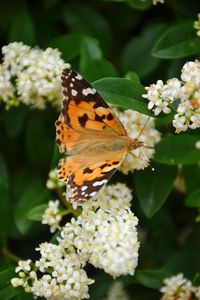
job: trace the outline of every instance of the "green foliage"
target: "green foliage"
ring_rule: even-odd
[[[29,0],[17,1],[12,0],[0,3],[0,36],[1,46],[17,40],[34,47],[50,47],[59,49],[63,59],[90,81],[104,99],[110,104],[125,109],[131,109],[152,117],[152,115],[147,106],[148,102],[141,96],[146,92],[144,88],[160,79],[165,80],[179,76],[183,63],[198,58],[200,51],[200,40],[193,25],[200,10],[200,1],[165,0],[165,4],[153,5],[152,0],[89,1],[74,1],[44,0],[31,4]],[[198,217],[200,205],[200,150],[195,147],[196,142],[200,140],[199,129],[189,130],[185,133],[177,134],[172,126],[174,111],[167,116],[156,117],[156,128],[162,133],[161,140],[155,145],[155,153],[152,164],[155,170],[150,167],[126,176],[116,173],[113,180],[126,182],[132,190],[134,198],[132,208],[139,220],[141,234],[140,259],[135,275],[120,278],[131,300],[161,299],[160,290],[164,278],[183,272],[195,285],[200,286],[199,263],[200,242],[199,241],[200,227],[195,221]],[[0,107],[0,129],[1,135],[0,160],[0,243],[2,248],[0,270],[0,299],[9,300],[33,299],[33,296],[11,286],[10,279],[15,276],[14,266],[18,257],[22,259],[35,258],[34,249],[38,244],[50,238],[41,223],[42,215],[47,206],[47,202],[58,197],[60,190],[52,192],[45,187],[49,171],[57,166],[60,156],[55,139],[55,122],[60,112],[54,108],[46,107],[42,112],[31,106],[20,105],[5,110],[5,105],[1,100]],[[114,280],[103,272],[89,267],[89,272],[93,273],[96,282],[90,289],[91,300],[106,300],[106,294]],[[59,233],[55,233],[51,241],[56,243]],[[72,211],[64,216],[67,221]],[[177,184],[182,181],[182,188]]]
[[[196,33],[193,27],[193,23],[192,21],[188,21],[188,22],[181,23],[181,22],[168,28],[160,37],[156,43],[154,47],[152,52],[153,56],[160,58],[171,59],[175,59],[183,57],[187,57],[194,54],[198,54],[199,53],[200,45],[200,41],[196,34]]]
[[[155,164],[154,171],[149,168],[142,172],[138,172],[135,176],[135,186],[136,192],[142,208],[146,216],[151,217],[158,211],[167,199],[173,187],[174,183],[177,173],[176,167],[167,166],[163,165]]]

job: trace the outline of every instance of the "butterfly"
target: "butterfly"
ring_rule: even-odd
[[[65,68],[62,73],[61,79],[64,97],[63,104],[63,108],[59,117],[56,123],[56,139],[60,152],[68,155],[60,161],[58,167],[58,179],[67,183],[70,187],[72,194],[72,201],[82,203],[95,196],[98,192],[114,173],[129,152],[142,146],[144,143],[136,139],[129,138],[123,125],[113,111],[93,87],[81,75],[69,68]]]

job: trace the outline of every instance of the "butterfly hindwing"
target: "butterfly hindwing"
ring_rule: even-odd
[[[73,201],[81,203],[95,196],[97,192],[98,192],[114,173],[117,169],[121,162],[124,156],[124,152],[119,152],[115,158],[111,159],[103,159],[96,161],[92,157],[91,159],[79,156],[72,156],[61,160],[59,164],[58,178],[63,181],[65,181],[69,185],[72,192],[72,197]]]

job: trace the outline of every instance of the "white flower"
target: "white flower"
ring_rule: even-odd
[[[44,108],[47,101],[52,103],[52,105],[59,107],[61,106],[62,98],[62,94],[60,82],[60,77],[64,66],[64,62],[61,58],[61,53],[56,49],[48,48],[44,51],[38,48],[31,48],[20,42],[15,42],[3,47],[2,50],[4,57],[3,65],[4,69],[9,70],[11,75],[15,80],[19,100],[28,105],[32,105],[40,109]],[[7,98],[6,94],[1,97]]]
[[[80,223],[82,227],[86,226],[86,234],[88,235],[90,247],[89,251],[90,255],[89,262],[95,266],[102,269],[109,274],[115,277],[128,274],[133,275],[138,261],[138,252],[139,244],[137,238],[137,234],[136,227],[138,220],[128,208],[119,210],[113,214],[109,211],[104,211],[100,208],[96,213],[89,211],[83,211],[80,219]]]
[[[41,244],[36,250],[40,252],[41,257],[35,263],[34,267],[38,273],[30,269],[30,261],[20,262],[19,266],[16,270],[19,274],[19,278],[13,278],[10,283],[15,287],[22,286],[26,292],[32,292],[35,297],[43,297],[47,299],[56,299],[77,300],[89,298],[88,291],[88,285],[92,284],[94,281],[88,278],[86,272],[81,268],[82,262],[77,254],[71,249],[67,249],[67,250],[60,245],[51,244],[46,242]],[[24,273],[20,270],[26,271]]]
[[[162,3],[163,5],[164,1],[165,0],[153,0],[153,5],[156,5],[158,3]]]
[[[195,145],[196,149],[200,150],[200,140],[196,142]]]
[[[144,146],[139,149],[134,150],[129,154],[126,157],[120,166],[119,170],[123,173],[126,174],[131,171],[138,170],[146,168],[149,164],[149,159],[153,158],[154,152],[155,152],[153,148],[155,144],[160,140],[160,134],[155,128],[154,119],[135,111],[131,110],[126,110],[122,112],[115,110],[119,118],[123,124],[127,131],[129,137],[134,138],[139,138],[140,141],[144,142]]]
[[[193,61],[195,62],[191,61],[190,61],[186,63],[185,64],[182,69],[181,78],[184,82],[188,83],[192,83],[195,87],[199,88],[200,84],[200,78],[199,73],[200,75],[200,62],[197,60]]]
[[[194,26],[193,24],[194,27],[197,31],[197,36],[199,36],[200,38],[200,13],[197,15],[198,19],[198,20],[194,22]]]
[[[165,0],[152,0],[154,6],[155,5],[158,3],[162,3],[163,5],[164,1]],[[142,0],[140,1],[145,2],[147,0]]]
[[[119,183],[115,183],[117,184],[110,185],[106,185],[97,195],[96,199],[92,199],[83,204],[84,208],[84,209],[93,207],[93,208],[97,209],[99,207],[103,209],[104,210],[108,209],[113,210],[122,208],[127,207],[131,207],[132,194],[130,189],[125,185],[127,184]]]
[[[24,272],[32,270],[31,269],[31,265],[30,267],[31,261],[30,259],[26,260],[20,261],[18,263],[18,266],[15,271],[18,273],[20,271],[24,271]]]
[[[194,291],[194,287],[193,287],[191,282],[185,278],[184,279],[183,274],[178,274],[178,275],[167,278],[164,280],[164,284],[165,284],[161,289],[160,291],[164,294],[161,299],[164,300],[175,300],[173,299],[180,300],[188,300],[191,298]]]
[[[52,169],[49,173],[49,177],[47,181],[46,185],[48,189],[54,189],[65,186],[65,183],[58,180],[58,173],[57,169]]]
[[[0,66],[0,99],[1,99],[5,102],[6,102],[10,99],[12,99],[15,95],[15,89],[11,82],[11,75],[10,71],[3,67],[5,66],[1,65]]]
[[[169,107],[172,102],[179,97],[181,87],[181,83],[178,79],[174,78],[172,78],[165,83],[167,84],[164,84],[162,80],[158,80],[156,84],[151,84],[150,87],[145,87],[147,93],[142,96],[150,101],[148,104],[148,109],[153,110],[154,114],[157,115],[163,112],[167,114],[171,112],[171,108]]]
[[[136,225],[137,227],[138,220],[131,211],[129,207],[132,198],[131,191],[123,184],[118,183],[110,186],[106,186],[97,197],[97,199],[88,201],[82,208],[83,210],[76,220],[72,218],[71,223],[67,223],[61,234],[61,238],[58,238],[59,243],[65,248],[71,248],[75,249],[83,261],[87,260],[96,267],[103,269],[106,272],[114,277],[130,274],[133,275],[137,265],[139,244],[138,242]]]
[[[124,287],[122,283],[123,282],[118,281],[116,282],[114,282],[111,286],[108,292],[108,295],[106,300],[128,300],[129,298],[125,290],[124,291]]]
[[[194,293],[197,299],[198,300],[200,300],[200,285],[199,287],[195,287],[194,289]]]
[[[159,79],[156,84],[149,85],[151,87],[146,87],[147,93],[143,97],[149,99],[148,108],[153,111],[156,116],[161,112],[168,113],[172,110],[170,107],[175,100],[179,100],[179,103],[173,104],[173,109],[177,110],[173,120],[173,125],[176,129],[176,133],[180,133],[181,131],[185,131],[189,128],[191,129],[195,129],[200,127],[200,62],[198,60],[186,62],[182,69],[181,78],[182,82],[176,78],[170,79],[165,84]]]
[[[50,232],[54,232],[58,229],[60,229],[59,222],[61,221],[62,217],[59,210],[58,205],[59,207],[59,201],[57,200],[55,201],[49,201],[48,206],[45,211],[42,217],[42,224],[48,224],[50,227]]]

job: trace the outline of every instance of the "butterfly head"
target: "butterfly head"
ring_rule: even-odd
[[[128,149],[131,153],[131,151],[141,147],[145,144],[143,142],[136,138],[137,139],[132,139],[130,138],[128,142]]]

